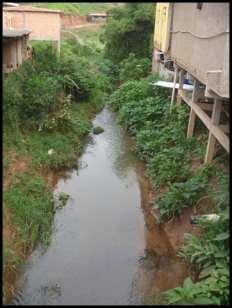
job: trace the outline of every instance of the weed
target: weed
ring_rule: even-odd
[[[207,189],[207,184],[209,176],[212,175],[212,167],[207,166],[199,170],[191,177],[187,181],[174,183],[169,185],[169,190],[162,196],[159,199],[155,204],[155,208],[159,209],[162,220],[166,220],[170,219],[175,216],[179,216],[183,209],[184,208],[189,207],[195,204],[197,201]],[[178,170],[175,171],[178,173]]]
[[[51,192],[47,191],[45,183],[41,177],[26,173],[23,174],[18,174],[13,185],[8,191],[4,192],[4,202],[14,213],[13,218],[13,222],[20,231],[22,241],[25,241],[25,246],[32,248],[40,238],[41,242],[47,243],[49,239],[51,227],[53,206],[52,196]]]
[[[58,209],[62,208],[66,205],[69,198],[70,197],[69,194],[63,192],[59,192],[57,196],[55,196],[55,208]]]

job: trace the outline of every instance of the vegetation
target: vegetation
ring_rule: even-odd
[[[54,201],[52,195],[52,188],[47,179],[49,172],[77,166],[77,156],[83,148],[84,138],[91,130],[91,116],[102,108],[105,98],[103,94],[104,88],[104,76],[98,68],[98,61],[101,52],[101,48],[96,49],[91,47],[88,41],[81,43],[66,36],[61,43],[61,54],[59,58],[50,44],[34,42],[35,56],[32,60],[28,60],[16,71],[3,79],[3,94],[4,102],[3,109],[4,131],[3,139],[4,147],[4,180],[9,183],[4,189],[4,229],[14,228],[17,236],[13,239],[9,235],[4,236],[4,298],[10,297],[7,277],[15,277],[17,270],[28,251],[31,251],[39,239],[44,244],[48,244],[51,230],[54,210]],[[25,160],[25,168],[16,173],[13,169],[13,156],[20,162]],[[60,195],[60,204],[64,204],[67,200],[66,196]],[[12,231],[4,234],[13,234]]]
[[[228,304],[229,298],[229,187],[228,176],[220,175],[219,178],[219,191],[213,193],[215,204],[215,210],[220,216],[219,220],[213,222],[201,222],[202,233],[200,237],[189,234],[186,234],[186,240],[184,245],[180,251],[179,255],[184,258],[197,275],[197,282],[193,283],[190,277],[184,282],[183,287],[176,288],[167,292],[166,296],[170,304],[209,304],[224,305]]]
[[[43,2],[38,3],[32,2],[34,3],[26,3],[37,7],[47,8],[49,9],[60,10],[66,13],[70,13],[80,15],[85,15],[89,13],[90,12],[102,12],[106,11],[113,6],[113,3],[102,3],[92,2],[86,3],[88,2],[71,3],[65,2],[67,3],[51,2],[47,2],[49,3]]]
[[[109,10],[110,17],[105,27],[102,37],[103,42],[105,42],[105,56],[113,62],[113,63],[118,64],[129,56],[130,53],[134,53],[137,58],[145,58],[147,57],[151,59],[152,53],[152,41],[154,26],[154,3],[126,3],[125,6]]]

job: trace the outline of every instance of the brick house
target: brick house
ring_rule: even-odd
[[[19,30],[24,29],[28,29],[31,31],[29,40],[51,41],[55,44],[59,53],[60,49],[60,40],[61,20],[60,15],[61,11],[57,10],[53,10],[28,6],[19,6],[15,7],[3,7],[3,27],[9,29]]]

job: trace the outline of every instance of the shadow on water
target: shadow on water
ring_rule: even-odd
[[[79,305],[136,304],[147,303],[151,297],[158,298],[161,292],[180,284],[186,275],[186,270],[184,266],[176,256],[162,227],[157,225],[149,210],[149,183],[145,175],[143,165],[136,159],[131,150],[131,140],[117,123],[114,114],[106,108],[93,120],[94,125],[104,127],[104,132],[99,135],[92,135],[78,164],[78,170],[72,170],[59,180],[53,193],[64,192],[70,195],[67,205],[57,211],[54,217],[54,225],[51,243],[44,253],[39,245],[23,268],[21,277],[18,283],[18,293],[12,304],[40,304]]]

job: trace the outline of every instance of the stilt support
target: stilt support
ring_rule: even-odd
[[[210,131],[209,134],[207,146],[205,158],[204,163],[207,164],[211,163],[212,162],[215,150],[216,139],[212,133]],[[222,101],[220,101],[217,99],[215,99],[213,109],[211,121],[213,125],[219,125],[220,121],[220,117],[222,108]]]

